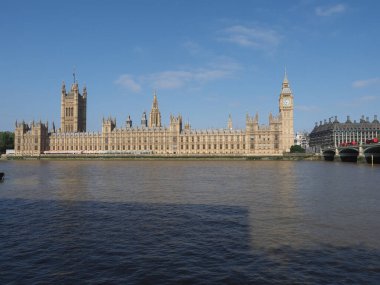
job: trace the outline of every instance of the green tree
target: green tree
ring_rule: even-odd
[[[305,153],[305,149],[304,149],[299,145],[293,145],[292,147],[291,145],[290,152],[291,153]]]
[[[5,153],[6,151],[6,149],[14,149],[14,133],[12,132],[0,132],[0,153]]]

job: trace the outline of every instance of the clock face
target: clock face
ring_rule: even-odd
[[[283,106],[288,107],[286,106],[290,106],[290,99],[287,99],[287,98],[283,100]]]

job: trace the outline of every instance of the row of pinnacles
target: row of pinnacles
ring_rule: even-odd
[[[259,116],[257,112],[254,117],[250,116],[247,113],[246,117],[246,128],[253,131],[257,131],[265,129],[266,131],[269,127],[270,130],[276,130],[280,127],[281,121],[281,113],[277,116],[273,116],[270,112],[269,119],[269,125],[260,125],[259,122]]]
[[[161,126],[161,121],[159,120],[155,121],[158,123],[149,123],[149,127],[148,125],[148,121],[146,118],[146,113],[144,110],[142,117],[140,129],[139,127],[135,127],[134,129],[138,130],[139,129],[144,131],[148,131],[154,129],[158,130],[163,129],[165,129],[165,127]],[[102,133],[109,133],[115,130],[116,128],[116,118],[110,117],[106,118],[102,118]],[[182,115],[174,116],[171,114],[169,118],[169,130],[174,131],[180,132],[182,129]],[[133,125],[131,118],[129,114],[127,121],[126,122],[126,129],[129,130],[133,130]]]
[[[154,91],[152,107],[148,119],[145,111],[141,119],[141,127],[133,126],[132,120],[129,115],[124,128],[117,128],[116,118],[102,118],[102,132],[86,132],[87,90],[85,86],[80,94],[78,84],[75,80],[68,92],[64,83],[62,84],[61,95],[61,126],[56,130],[54,122],[49,132],[48,123],[36,122],[29,124],[16,122],[15,139],[15,155],[70,154],[121,154],[192,155],[244,155],[280,155],[289,150],[293,142],[294,133],[293,126],[293,96],[285,73],[279,100],[279,112],[278,116],[269,115],[269,125],[260,125],[258,113],[253,117],[246,115],[246,129],[234,129],[232,125],[232,119],[229,115],[226,129],[197,130],[191,129],[190,123],[186,123],[183,128],[181,115],[176,116],[170,115],[168,128],[161,124],[161,115],[158,104],[157,95]]]

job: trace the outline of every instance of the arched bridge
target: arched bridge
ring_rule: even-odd
[[[325,148],[322,152],[325,160],[332,161],[338,156],[340,157],[341,161],[346,162],[357,162],[358,157],[365,157],[366,161],[370,163],[380,164],[380,143],[374,143],[372,144],[355,145],[333,148],[334,147]]]

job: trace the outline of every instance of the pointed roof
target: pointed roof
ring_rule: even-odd
[[[227,128],[231,130],[232,128],[232,117],[230,113],[229,116],[228,121]]]
[[[158,103],[156,90],[154,90],[154,94],[152,108],[158,108]]]
[[[284,75],[283,84],[286,84],[284,83],[288,84],[289,82],[288,81],[286,68],[285,66],[285,71]]]
[[[283,80],[281,94],[291,94],[292,92],[289,85],[289,80],[288,82],[286,67],[285,69],[284,78]]]

